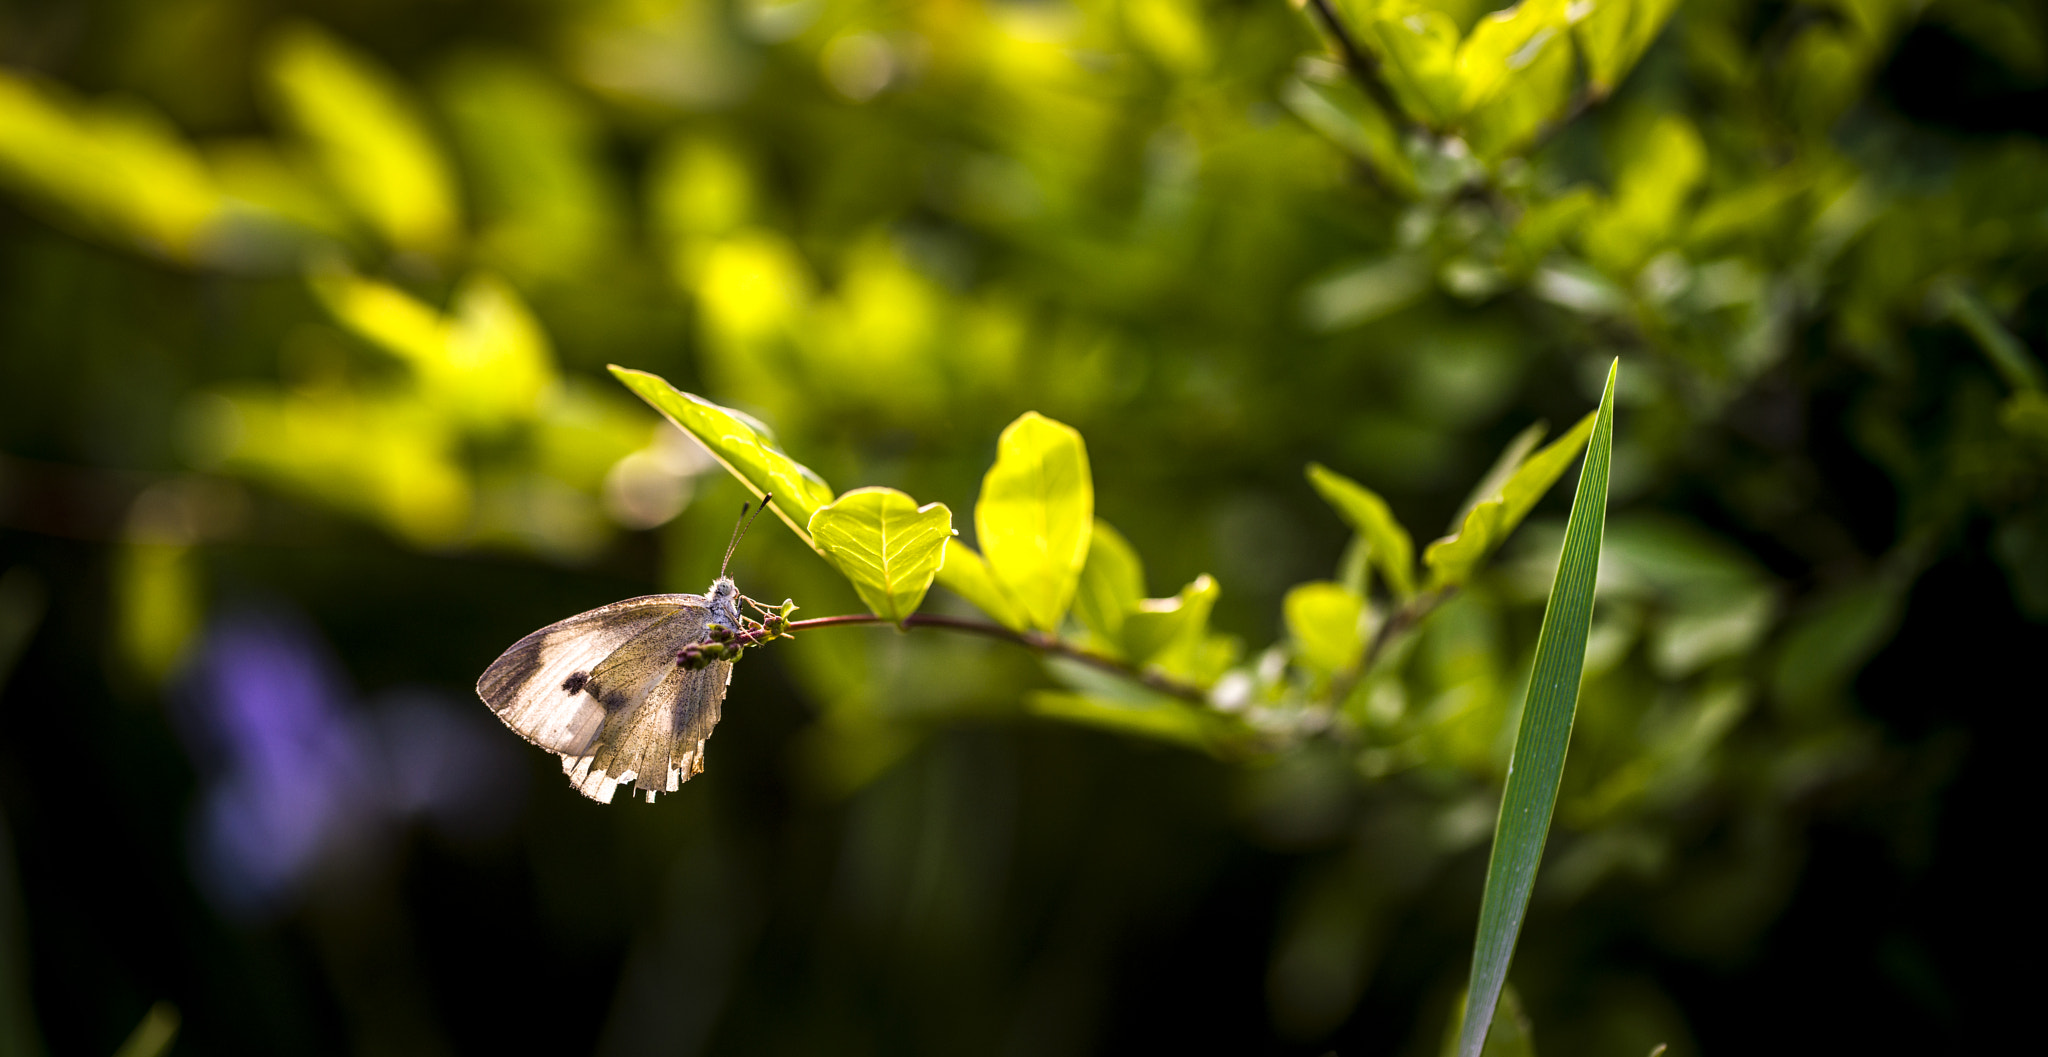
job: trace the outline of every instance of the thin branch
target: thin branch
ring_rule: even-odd
[[[1370,672],[1385,647],[1399,634],[1416,625],[1439,605],[1456,593],[1456,587],[1419,594],[1393,613],[1380,625],[1357,663],[1339,676],[1332,686],[1332,707],[1340,708],[1366,674]]]
[[[1413,126],[1380,75],[1378,62],[1352,36],[1328,0],[1306,0],[1306,6],[1315,13],[1316,19],[1336,44],[1347,66],[1366,92],[1386,113],[1389,120],[1397,126]]]
[[[1035,632],[1019,632],[995,623],[954,617],[920,614],[904,618],[903,628],[927,627],[979,635],[1020,645],[1038,652],[1066,658],[1140,684],[1150,689],[1196,704],[1206,704],[1208,695],[1200,688],[1151,670],[1140,670],[1113,658],[1081,649],[1053,637]],[[788,626],[788,631],[844,626],[877,625],[897,626],[892,622],[870,614],[850,614],[793,621]]]

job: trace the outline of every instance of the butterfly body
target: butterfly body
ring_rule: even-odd
[[[721,575],[707,595],[665,594],[629,599],[573,616],[521,638],[486,669],[476,686],[479,696],[509,727],[529,741],[560,756],[573,785],[590,798],[609,803],[618,786],[629,782],[652,802],[657,792],[671,792],[703,769],[705,743],[719,719],[733,664],[722,659],[694,669],[679,662],[683,647],[707,640],[711,624],[741,630],[737,586]]]

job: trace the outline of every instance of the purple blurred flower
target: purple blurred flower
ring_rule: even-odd
[[[420,817],[456,838],[490,835],[517,810],[523,773],[492,725],[430,692],[407,693],[368,709],[356,707],[337,666],[318,636],[298,620],[272,613],[236,615],[209,631],[186,681],[181,712],[187,739],[202,773],[203,787],[193,835],[196,871],[203,886],[224,911],[242,918],[262,918],[284,910],[314,885],[347,887],[384,865],[397,822]]]

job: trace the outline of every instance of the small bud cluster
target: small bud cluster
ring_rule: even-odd
[[[682,647],[676,655],[676,663],[688,670],[701,670],[718,661],[738,661],[746,647],[764,644],[779,638],[793,637],[788,616],[798,608],[792,599],[786,601],[774,611],[758,606],[765,620],[743,619],[742,628],[735,630],[718,623],[707,624],[703,639]]]

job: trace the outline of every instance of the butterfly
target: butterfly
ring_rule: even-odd
[[[507,726],[533,744],[560,755],[571,784],[587,797],[609,804],[618,786],[629,783],[650,802],[704,770],[705,745],[720,717],[737,650],[722,645],[747,632],[737,604],[745,598],[725,571],[734,549],[750,524],[744,506],[719,574],[706,594],[658,594],[623,600],[570,617],[527,635],[501,654],[480,676],[476,692]]]

